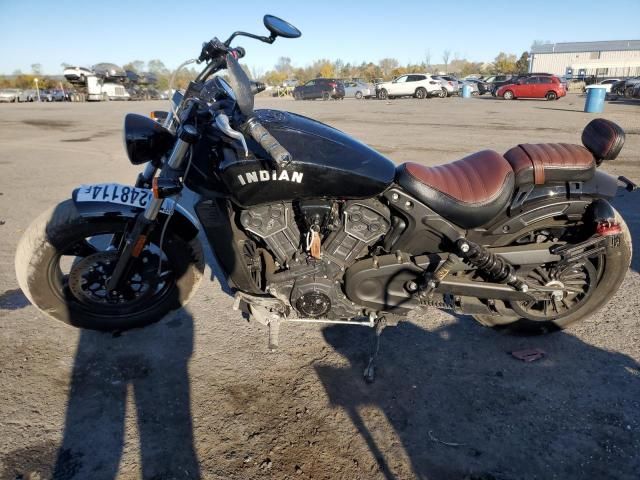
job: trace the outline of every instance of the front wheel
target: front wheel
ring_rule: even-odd
[[[326,101],[330,100],[331,96],[329,92],[323,92],[322,96],[322,100],[325,101]]]
[[[41,311],[58,320],[77,327],[105,331],[125,330],[150,324],[160,320],[163,316],[187,303],[196,289],[204,268],[203,254],[197,239],[187,241],[168,228],[162,240],[159,227],[155,230],[144,249],[117,291],[107,291],[106,284],[118,259],[117,245],[130,224],[130,220],[119,217],[83,217],[70,199],[43,214],[30,225],[19,242],[15,260],[16,273],[19,285],[26,296]]]
[[[387,90],[383,88],[378,93],[378,98],[381,100],[387,100],[388,98],[388,94]]]
[[[513,100],[515,97],[513,92],[509,90],[503,94],[503,99],[506,100]]]

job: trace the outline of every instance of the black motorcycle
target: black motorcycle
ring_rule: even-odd
[[[274,110],[254,110],[254,95],[265,86],[250,81],[238,62],[245,50],[230,44],[237,35],[272,43],[277,37],[296,38],[301,32],[284,20],[268,15],[263,18],[270,37],[236,31],[225,43],[215,38],[204,44],[198,61],[207,65],[181,96],[178,92],[163,124],[140,115],[125,116],[125,145],[132,164],[147,164],[133,187],[109,183],[80,186],[69,199],[39,217],[22,237],[16,257],[17,278],[24,293],[44,313],[77,327],[102,330],[120,330],[147,325],[185,304],[193,294],[205,268],[199,232],[204,232],[235,296],[235,307],[269,327],[274,346],[281,321],[341,323],[382,327],[417,308],[434,307],[471,315],[485,326],[509,325],[562,328],[593,313],[612,297],[623,280],[631,259],[631,238],[625,222],[609,203],[620,185],[631,190],[636,186],[624,177],[616,178],[596,169],[604,161],[615,159],[624,144],[624,130],[608,120],[595,119],[586,126],[580,144],[521,144],[503,154],[485,150],[449,164],[432,167],[407,162],[399,167],[376,151],[333,128],[297,114]],[[185,188],[198,194],[194,217],[178,203]],[[216,73],[226,68],[228,81]]]

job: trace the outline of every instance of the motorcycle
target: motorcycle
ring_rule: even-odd
[[[198,61],[206,67],[182,94],[177,92],[162,124],[148,117],[128,113],[124,122],[125,147],[131,164],[146,165],[133,186],[108,183],[81,185],[69,198],[41,216],[25,231],[16,255],[16,274],[25,296],[45,314],[77,327],[110,331],[142,327],[185,305],[194,293],[205,268],[199,234],[202,230],[235,296],[234,307],[269,327],[270,346],[275,347],[281,322],[321,322],[371,326],[378,332],[413,310],[432,307],[469,315],[485,326],[507,326],[547,330],[563,328],[603,307],[618,289],[630,264],[632,243],[626,223],[609,202],[620,188],[635,189],[637,185],[623,177],[616,178],[596,168],[603,162],[616,159],[626,138],[620,126],[603,119],[592,120],[583,131],[582,144],[520,144],[502,155],[488,149],[442,166],[428,167],[415,163],[395,164],[376,151],[329,126],[297,114],[275,110],[254,110],[254,95],[265,87],[249,79],[238,62],[246,50],[230,43],[240,35],[272,44],[278,37],[295,38],[302,34],[294,26],[269,14],[263,18],[269,37],[236,31],[224,42],[215,38],[203,45]],[[198,194],[194,217],[179,201],[186,189]],[[226,68],[227,79],[217,73]]]

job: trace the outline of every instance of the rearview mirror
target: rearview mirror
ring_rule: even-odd
[[[263,21],[265,26],[269,31],[273,37],[279,36],[285,38],[297,38],[301,36],[301,32],[295,27],[289,23],[279,18],[272,15],[265,15]]]

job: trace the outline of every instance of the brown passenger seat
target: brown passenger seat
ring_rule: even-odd
[[[515,180],[517,186],[528,184],[542,185],[549,182],[586,181],[593,177],[596,166],[595,158],[589,150],[582,146],[562,143],[556,144],[522,144],[507,151],[504,156],[511,165],[516,175]]]

